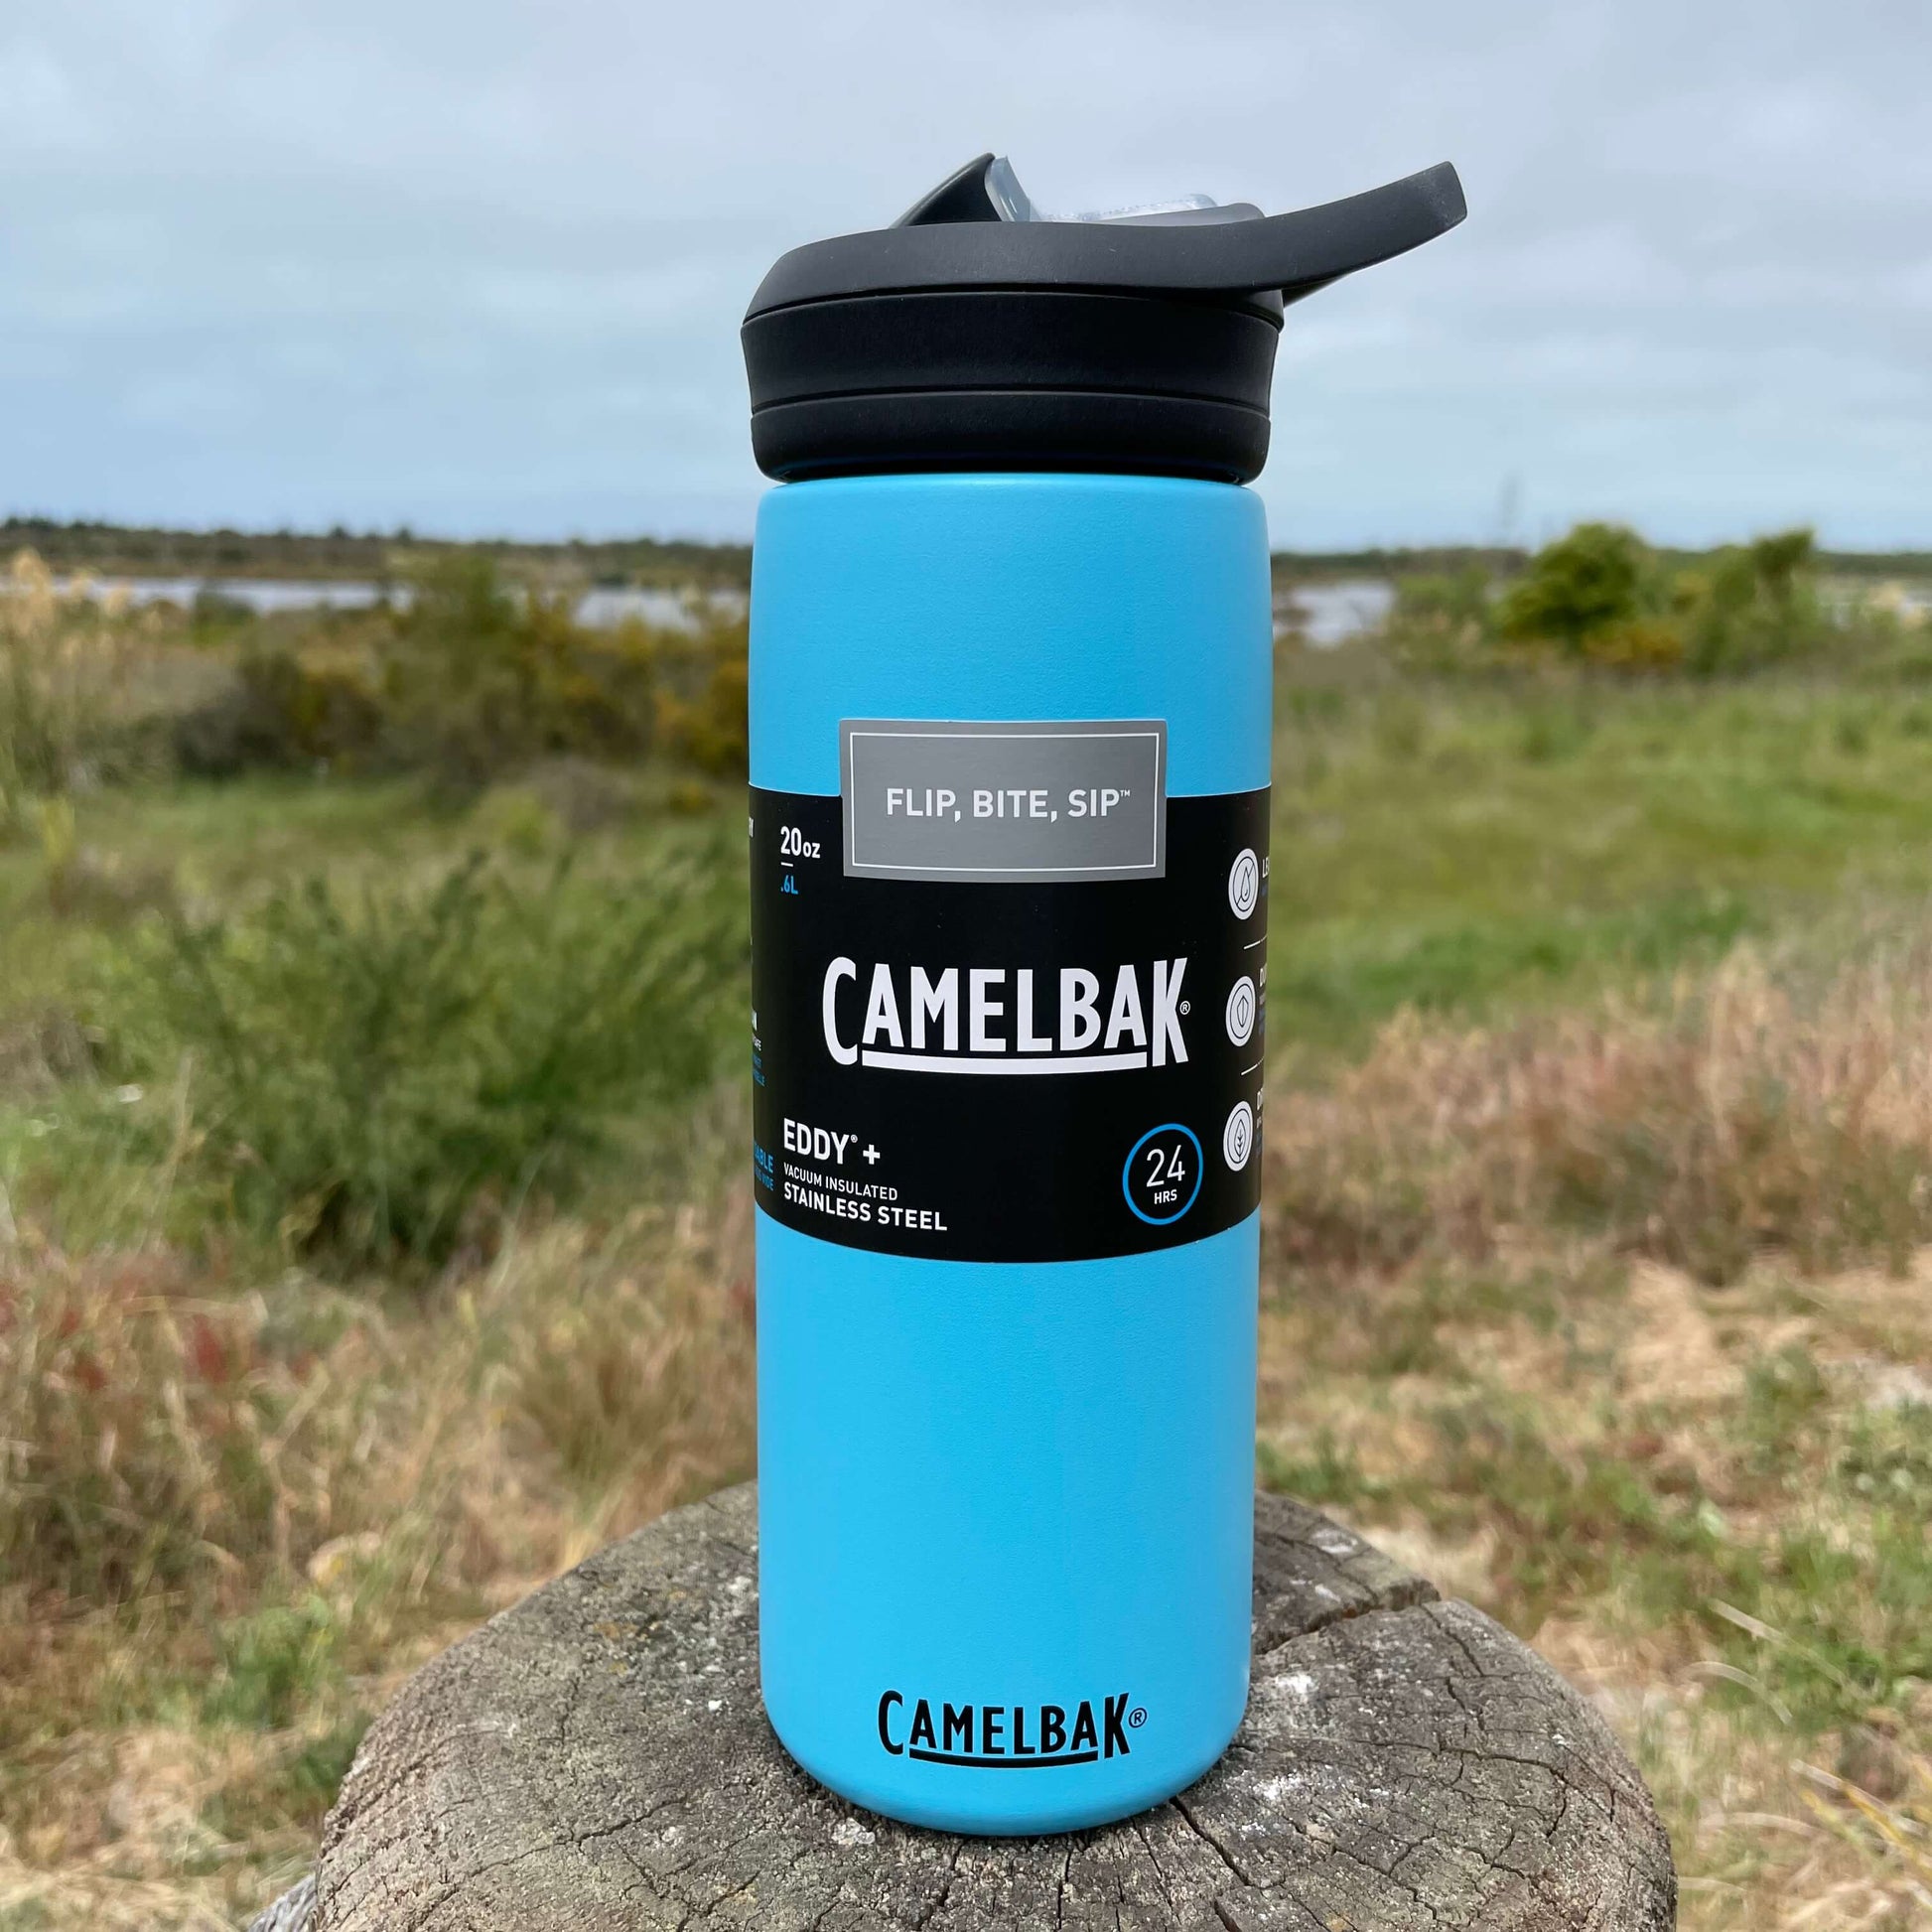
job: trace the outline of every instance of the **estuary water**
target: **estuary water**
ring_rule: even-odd
[[[369,609],[384,603],[406,609],[413,596],[408,586],[349,580],[286,580],[197,577],[115,578],[87,578],[88,594],[103,600],[118,593],[136,607],[168,602],[188,610],[204,595],[264,615],[311,610],[351,611]],[[573,608],[576,621],[590,627],[613,627],[631,619],[659,628],[696,630],[708,618],[732,618],[743,614],[746,600],[741,592],[628,587],[596,587],[579,595]],[[65,594],[72,589],[75,579],[56,578],[56,589]]]
[[[87,579],[90,594],[100,599],[118,593],[136,607],[166,602],[189,610],[203,594],[265,615],[312,610],[356,611],[386,602],[405,609],[411,597],[409,586],[350,580],[288,580],[179,576]],[[1311,647],[1330,648],[1381,625],[1395,602],[1394,585],[1382,580],[1362,579],[1299,586],[1281,596],[1276,607],[1276,630],[1298,628]],[[711,618],[731,619],[744,615],[745,595],[735,591],[602,586],[580,593],[574,607],[575,620],[586,626],[605,629],[632,620],[659,628],[694,630]],[[67,592],[75,580],[60,577],[56,587]]]

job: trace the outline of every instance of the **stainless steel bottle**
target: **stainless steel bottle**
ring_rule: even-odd
[[[1043,1832],[1092,1824],[1155,1804],[1204,1771],[1239,1725],[1247,1691],[1273,641],[1263,508],[1245,488],[1267,455],[1269,382],[1285,305],[1460,220],[1461,191],[1446,166],[1337,206],[1281,216],[1195,204],[1108,221],[1045,221],[990,155],[928,195],[898,225],[798,248],[772,268],[744,327],[759,461],[777,480],[759,516],[752,601],[752,853],[763,1697],[786,1747],[825,1784],[887,1815],[965,1831]]]

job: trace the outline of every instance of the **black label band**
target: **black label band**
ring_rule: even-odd
[[[1228,1229],[1258,1207],[1266,967],[1268,791],[1167,799],[1163,877],[992,883],[856,875],[847,870],[841,798],[753,789],[752,824],[756,1201],[782,1224],[823,1239],[882,1252],[972,1261],[1060,1261],[1156,1251]]]

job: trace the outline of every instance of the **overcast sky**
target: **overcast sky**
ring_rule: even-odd
[[[1149,4],[580,0],[0,0],[0,510],[195,523],[395,526],[460,533],[744,535],[762,483],[750,462],[736,325],[763,268],[797,241],[881,223],[978,150],[1001,149],[1042,206],[1076,209],[1194,190],[1279,209],[1342,195],[1448,157],[1461,168],[1472,214],[1457,233],[1291,309],[1276,380],[1274,456],[1261,483],[1278,545],[1542,536],[1584,514],[1625,517],[1659,538],[1702,542],[1807,519],[1844,545],[1932,544],[1932,7],[1927,0],[1193,0]]]

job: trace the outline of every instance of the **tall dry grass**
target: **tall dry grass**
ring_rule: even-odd
[[[263,1297],[211,1298],[173,1255],[136,1253],[78,1260],[56,1253],[0,1264],[0,1569],[14,1586],[103,1606],[153,1592],[206,1587],[217,1596],[257,1588],[268,1571],[295,1572],[332,1535],[365,1527],[370,1485],[355,1449],[366,1428],[384,1434],[385,1327],[370,1311],[355,1311],[327,1351],[281,1334]]]
[[[129,612],[124,597],[93,598],[84,580],[62,589],[37,554],[23,549],[13,559],[0,586],[0,829],[31,798],[59,793],[84,774],[87,759],[98,754],[117,716],[119,698],[134,666],[148,649],[151,625]]]
[[[521,1578],[558,1560],[574,1536],[560,1518],[588,1510],[606,1530],[628,1527],[752,1468],[750,1229],[744,1203],[733,1197],[635,1214],[604,1233],[568,1221],[514,1237],[487,1273],[448,1281],[414,1306],[294,1276],[273,1291],[221,1296],[168,1250],[87,1257],[0,1250],[0,1575],[13,1598],[113,1608],[160,1597],[214,1615],[301,1587],[324,1551],[376,1540],[391,1559],[406,1545],[419,1576],[409,1592],[486,1585],[507,1566]],[[505,1480],[528,1506],[502,1513]]]
[[[1264,1478],[1345,1515],[1439,1581],[1505,1619],[1596,1698],[1650,1777],[1675,1838],[1688,1923],[1717,1932],[1918,1925],[1932,1903],[1932,943],[1896,933],[1822,967],[1815,952],[1746,950],[1659,995],[1473,1032],[1401,1016],[1359,1064],[1318,1089],[1278,1093],[1268,1121],[1260,1450]]]
[[[1895,1267],[1932,1234],[1932,943],[1922,938],[1879,946],[1826,977],[1741,949],[1712,976],[1681,982],[1663,1005],[1555,1016],[1501,1031],[1450,1032],[1405,1016],[1388,1027],[1364,1062],[1319,1092],[1286,1095],[1269,1116],[1267,1201],[1274,1250],[1285,1266],[1330,1272],[1402,1266],[1427,1249],[1480,1258],[1523,1230],[1588,1235],[1719,1283],[1735,1277],[1756,1255],[1775,1251],[1812,1270],[1871,1257]]]
[[[562,1219],[512,1230],[491,1264],[405,1296],[292,1276],[264,1291],[224,1292],[199,1263],[166,1248],[70,1257],[21,1234],[0,1238],[0,1906],[49,1927],[234,1923],[299,1869],[362,1727],[402,1673],[470,1625],[615,1535],[753,1470],[749,1209],[700,1147],[685,1204],[640,1206],[612,1226]],[[711,1115],[738,1117],[723,1104],[694,1110],[691,1139],[723,1139]]]

